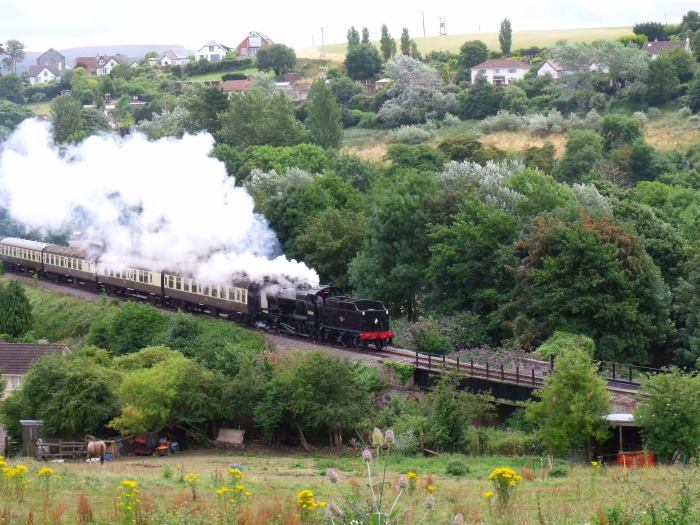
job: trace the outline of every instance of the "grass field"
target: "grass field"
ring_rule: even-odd
[[[598,40],[615,39],[624,35],[632,35],[632,27],[611,27],[607,28],[589,28],[523,31],[513,30],[512,50],[516,50],[535,46],[542,48],[550,47],[558,41],[565,39],[572,41],[590,43]],[[459,53],[460,46],[465,42],[471,40],[481,40],[493,51],[500,51],[497,31],[456,35],[446,35],[419,37],[412,35],[418,47],[420,53],[424,55],[432,51],[448,51],[452,53]],[[343,62],[346,50],[346,43],[325,45],[325,57],[332,61]],[[322,58],[322,50],[320,46],[317,46],[295,50],[298,58]],[[378,47],[378,40],[374,42]]]
[[[356,498],[356,506],[371,500],[366,466],[359,457],[360,449],[350,449],[341,455],[267,454],[263,452],[230,453],[211,451],[187,451],[171,457],[125,457],[100,465],[86,462],[42,463],[27,459],[9,461],[9,467],[27,466],[28,470],[21,478],[29,481],[20,493],[14,489],[16,480],[9,478],[0,481],[0,518],[3,524],[50,524],[105,523],[174,524],[237,523],[224,517],[237,509],[240,524],[292,524],[321,522],[323,507],[310,512],[320,519],[313,521],[297,505],[297,493],[309,489],[317,502],[335,502],[342,508],[348,506],[341,492]],[[448,524],[456,513],[463,513],[468,524],[588,524],[599,510],[619,504],[622,509],[642,509],[653,502],[648,490],[653,489],[655,497],[675,507],[679,484],[673,477],[681,474],[680,467],[660,467],[648,469],[624,469],[618,466],[596,468],[586,465],[569,466],[561,462],[563,477],[550,477],[546,465],[540,458],[473,457],[444,456],[429,458],[423,456],[390,461],[384,479],[381,469],[383,462],[373,466],[373,482],[387,480],[383,509],[388,510],[398,495],[397,478],[411,471],[418,475],[418,484],[414,494],[402,493],[396,504],[400,524],[417,524],[426,512],[423,504],[428,493],[434,495],[436,505],[423,522]],[[508,467],[528,478],[517,483],[511,519],[496,519],[496,499],[486,499],[483,494],[494,489],[488,475],[497,467]],[[446,464],[456,459],[467,465],[469,472],[460,476],[445,474]],[[126,480],[136,482],[139,491],[130,502],[121,484]],[[334,468],[341,476],[337,486],[331,485],[325,475],[328,468]],[[694,469],[688,468],[682,473],[686,482],[697,489]],[[243,467],[243,477],[235,481],[227,472],[233,466]],[[243,489],[221,493],[221,486],[232,488],[239,484]],[[53,474],[37,476],[43,467],[52,468]],[[126,500],[133,505],[130,513],[120,503]],[[47,481],[49,486],[48,496],[44,488]],[[237,503],[230,504],[232,494]]]

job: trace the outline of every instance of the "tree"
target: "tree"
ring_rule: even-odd
[[[0,293],[0,333],[7,334],[15,338],[19,337],[28,331],[31,326],[33,321],[31,305],[19,281],[11,280],[7,286]]]
[[[193,134],[205,130],[213,135],[220,130],[221,126],[219,118],[229,107],[227,94],[218,87],[209,87],[197,82],[193,85],[186,87],[177,99],[177,107],[182,108],[187,111],[181,124],[183,131]]]
[[[330,87],[337,101],[341,104],[346,105],[354,95],[365,93],[361,85],[355,82],[347,76],[344,75],[330,80]]]
[[[21,79],[15,74],[13,73],[0,77],[0,99],[4,99],[17,104],[22,104],[25,102],[23,92],[23,84]]]
[[[411,48],[412,41],[409,35],[408,27],[404,27],[401,36],[400,41],[401,55],[411,55],[412,46]]]
[[[488,59],[488,48],[486,44],[479,40],[472,40],[466,42],[461,45],[459,55],[459,62],[460,66],[468,71],[470,68],[483,62]]]
[[[606,388],[606,381],[597,375],[597,367],[587,352],[582,349],[575,349],[558,356],[554,365],[554,373],[545,377],[543,389],[534,391],[533,395],[538,398],[539,402],[529,401],[526,407],[526,419],[538,427],[537,433],[545,446],[554,453],[572,452],[585,448],[588,459],[592,460],[592,448],[593,440],[604,441],[610,433],[610,423],[603,417],[610,413],[610,395]]]
[[[533,234],[514,245],[523,255],[515,275],[521,288],[515,306],[521,313],[515,322],[517,332],[527,347],[546,339],[556,331],[561,331],[585,335],[592,338],[596,346],[596,359],[643,363],[648,362],[651,348],[664,341],[669,332],[670,293],[659,271],[637,238],[611,222],[609,218],[593,219],[582,213],[582,219],[574,222],[564,222],[554,218],[545,219],[537,218],[533,221]],[[618,326],[625,326],[626,330],[618,330]]]
[[[694,10],[690,10],[683,16],[681,21],[681,25],[684,31],[688,32],[692,32],[700,30],[700,13]]]
[[[50,111],[53,128],[53,135],[56,143],[61,144],[80,141],[84,136],[83,132],[82,109],[81,105],[69,93],[58,97],[52,102]]]
[[[221,129],[216,133],[217,141],[237,147],[244,147],[258,145],[283,146],[291,146],[305,142],[307,134],[301,123],[296,120],[293,100],[285,93],[278,91],[268,96],[261,89],[255,88],[251,92],[235,94],[231,97],[229,109],[220,116],[221,122]]]
[[[427,418],[426,422],[428,438],[437,445],[439,450],[463,450],[470,444],[471,438],[470,427],[478,420],[493,416],[495,412],[495,407],[489,400],[488,394],[482,393],[476,394],[460,389],[461,374],[455,371],[446,371],[441,374],[439,379],[433,388],[424,398],[423,405]]]
[[[512,43],[512,28],[511,23],[507,17],[500,23],[499,36],[499,42],[502,54],[505,56],[511,55],[510,54]]]
[[[347,52],[355,47],[360,45],[360,36],[358,32],[353,25],[348,29],[347,36]]]
[[[664,25],[659,22],[645,22],[641,23],[638,23],[633,26],[633,33],[636,35],[644,35],[648,41],[661,40],[666,40],[667,37]]]
[[[383,24],[381,28],[380,48],[383,59],[387,61],[396,54],[396,42],[391,36],[388,29],[387,25]]]
[[[662,104],[669,100],[676,97],[679,89],[680,85],[676,68],[673,62],[664,55],[652,61],[649,65],[649,78],[647,82],[647,97],[650,104]]]
[[[557,167],[556,172],[559,180],[570,183],[578,182],[591,171],[596,163],[603,158],[603,141],[601,136],[591,130],[575,130],[568,133],[564,153]]]
[[[308,128],[312,142],[324,148],[338,148],[342,138],[343,131],[341,106],[336,101],[331,88],[322,77],[312,83],[304,106],[307,111],[306,124]]]
[[[375,46],[369,43],[361,43],[360,45],[347,52],[344,63],[346,72],[349,77],[354,80],[364,80],[372,78],[381,71],[382,64],[382,60],[378,50]]]
[[[263,71],[273,70],[277,76],[293,69],[296,63],[296,55],[295,50],[283,44],[270,44],[272,45],[262,47],[257,51],[256,60],[259,69]]]
[[[25,399],[25,418],[29,416],[43,420],[45,431],[55,434],[69,434],[102,433],[106,423],[118,413],[118,403],[115,393],[121,379],[121,374],[107,366],[103,366],[88,357],[77,355],[50,354],[34,362],[24,378],[22,388]]]
[[[275,367],[273,377],[267,385],[263,396],[255,408],[255,419],[270,436],[286,427],[298,432],[301,442],[307,447],[306,435],[329,438],[331,447],[341,447],[343,443],[343,431],[355,431],[365,417],[371,405],[370,392],[356,381],[353,372],[355,365],[345,358],[340,358],[326,352],[316,351],[283,360]]]
[[[686,98],[686,103],[689,108],[695,113],[700,113],[700,72],[696,72],[691,82],[689,83]]]
[[[490,83],[484,75],[478,75],[472,84],[463,92],[458,97],[460,117],[464,119],[473,119],[480,120],[495,114],[501,109],[501,105],[504,97],[504,90]]]
[[[629,115],[611,113],[605,116],[599,123],[600,135],[602,136],[604,149],[607,152],[620,147],[629,146],[636,140],[642,138],[642,132],[640,123],[638,119]]]
[[[4,52],[5,58],[2,59],[3,66],[11,73],[16,73],[16,66],[24,60],[25,56],[25,44],[16,39],[8,39],[4,46]]]
[[[589,44],[582,42],[572,42],[564,40],[558,43],[550,49],[549,54],[552,60],[561,65],[564,69],[573,73],[580,74],[588,73],[593,55],[594,51]]]
[[[646,447],[663,460],[670,462],[677,457],[693,457],[700,446],[700,414],[695,408],[700,401],[700,378],[695,374],[685,373],[674,367],[662,373],[642,379],[642,391],[648,395],[643,397],[634,414],[635,423],[640,427]]]
[[[370,42],[369,31],[367,27],[363,27],[362,31],[362,35],[361,44],[369,44]]]
[[[30,110],[18,104],[5,100],[0,100],[0,133],[3,128],[9,133],[14,130],[23,121],[34,116],[34,113]]]

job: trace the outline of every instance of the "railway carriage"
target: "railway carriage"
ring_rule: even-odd
[[[153,304],[158,304],[162,296],[161,277],[161,273],[140,268],[116,267],[98,262],[96,266],[96,277],[99,290],[110,294],[121,295],[128,297],[142,298]]]
[[[89,256],[85,250],[75,248],[52,245],[48,245],[44,250],[42,255],[43,267],[44,272],[48,274],[56,281],[70,283],[77,285],[84,285],[93,290],[97,288],[95,271],[96,265],[95,260]]]
[[[6,270],[22,273],[30,273],[34,274],[42,271],[42,253],[49,244],[35,241],[9,237],[5,237],[0,240],[0,257]]]
[[[225,284],[207,283],[198,282],[190,276],[182,276],[170,270],[164,270],[162,275],[163,283],[162,295],[164,304],[176,309],[181,308],[190,311],[197,311],[201,313],[208,313],[216,317],[223,315],[230,319],[248,324],[253,322],[260,311],[260,305],[258,285],[247,279],[232,279]]]

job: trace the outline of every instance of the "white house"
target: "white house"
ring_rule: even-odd
[[[157,57],[150,57],[148,60],[150,66],[156,65],[160,65],[161,67],[165,67],[175,65],[179,65],[184,66],[189,63],[189,58],[180,56],[172,50],[168,50]]]
[[[62,73],[66,70],[65,57],[57,51],[51,48],[37,58],[36,65],[29,66],[29,78],[30,84],[47,83],[56,80],[60,80]]]
[[[672,49],[682,49],[690,54],[691,52],[690,43],[690,39],[686,38],[685,40],[671,41],[661,41],[647,42],[642,45],[642,50],[648,53],[651,60],[653,60],[661,56],[666,52]]]
[[[197,60],[204,59],[211,61],[218,61],[224,59],[226,55],[232,48],[218,43],[212,40],[197,51],[195,55]]]
[[[489,83],[496,85],[506,85],[518,80],[522,80],[529,69],[529,65],[513,59],[493,59],[486,61],[471,68],[471,84],[475,83],[477,75],[482,75],[486,77]]]
[[[553,78],[558,79],[565,75],[573,73],[562,66],[550,59],[546,59],[542,64],[537,71],[537,76],[549,75]]]

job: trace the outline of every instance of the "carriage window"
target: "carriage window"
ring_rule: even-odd
[[[189,292],[190,290],[190,285],[189,281],[185,281],[183,284],[183,289],[185,292]]]
[[[247,290],[242,290],[241,295],[241,302],[245,304],[247,303]]]
[[[68,262],[67,266],[71,269],[73,268],[73,260],[72,258],[68,258],[67,260]]]
[[[234,301],[235,293],[233,289],[229,288],[227,290],[227,296],[229,301]]]
[[[218,287],[214,286],[212,289],[211,293],[212,297],[218,298],[219,294],[218,293]]]
[[[175,288],[178,290],[180,290],[182,286],[182,279],[179,277],[178,276],[175,280]]]
[[[81,260],[77,260],[76,263],[76,269],[78,270],[82,270],[83,268],[83,261]]]
[[[208,285],[204,285],[206,286],[202,287],[202,294],[206,296],[210,295],[209,294],[209,287]]]

